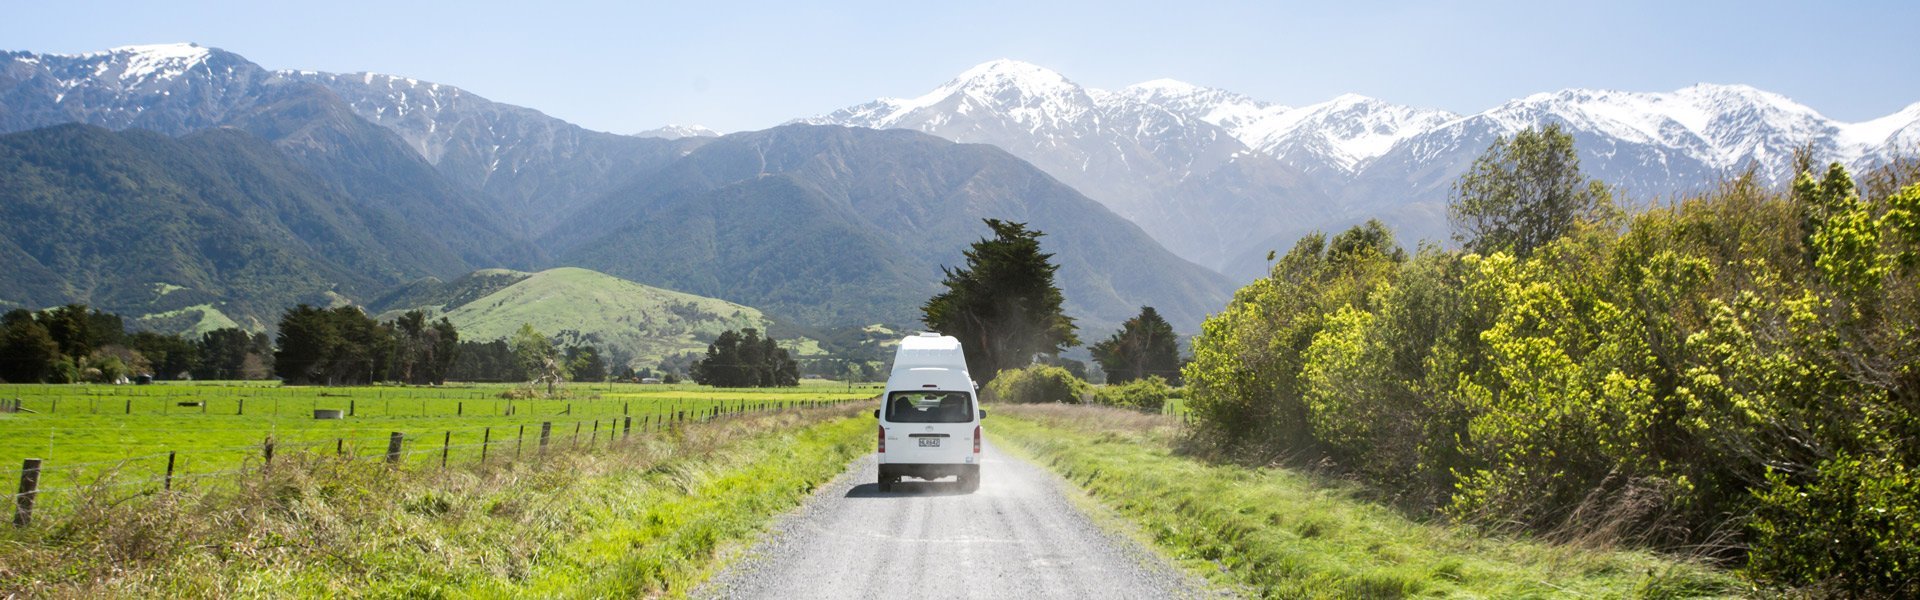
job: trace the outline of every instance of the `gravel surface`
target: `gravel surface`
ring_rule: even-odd
[[[877,491],[875,462],[871,455],[856,462],[797,511],[782,518],[746,555],[693,593],[698,598],[1157,598],[1219,596],[1202,582],[1178,570],[1133,540],[1103,529],[1075,507],[1062,492],[1069,483],[1028,462],[999,453],[990,444],[985,448],[980,491],[961,494],[954,483],[907,481],[888,494]]]

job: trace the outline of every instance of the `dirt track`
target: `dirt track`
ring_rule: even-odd
[[[974,494],[961,494],[953,483],[908,481],[887,494],[877,490],[873,457],[860,459],[796,513],[786,516],[739,561],[695,592],[696,597],[737,598],[1164,598],[1208,595],[1203,585],[1129,539],[1101,529],[1062,495],[1066,482],[1034,465],[1002,454],[989,445],[985,448],[981,488]]]

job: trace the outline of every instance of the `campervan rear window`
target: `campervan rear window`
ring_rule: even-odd
[[[971,421],[972,411],[970,394],[965,391],[898,391],[891,394],[886,405],[887,420],[896,423],[962,423]]]

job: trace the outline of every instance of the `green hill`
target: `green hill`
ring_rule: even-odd
[[[652,368],[664,357],[687,352],[703,352],[708,342],[724,330],[751,327],[766,332],[773,323],[757,309],[711,298],[647,286],[586,269],[558,268],[533,274],[491,268],[445,283],[427,279],[408,286],[374,304],[382,319],[392,318],[407,310],[420,309],[434,317],[447,316],[459,329],[462,339],[478,341],[508,337],[525,323],[565,344],[594,344],[610,357],[610,363]],[[783,340],[783,345],[803,356],[819,352],[812,340]]]

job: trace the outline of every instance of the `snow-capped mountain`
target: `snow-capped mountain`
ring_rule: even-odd
[[[0,52],[0,131],[16,131],[70,122],[83,122],[115,129],[138,127],[176,135],[222,124],[254,108],[275,76],[236,54],[190,44],[127,46],[81,55],[42,55],[25,52]]]
[[[632,134],[634,137],[651,138],[658,138],[672,140],[687,138],[697,138],[718,137],[723,134],[715,130],[699,125],[683,125],[671,124],[665,126]]]
[[[1228,129],[1207,119],[1230,122],[1234,109],[1251,115],[1263,107],[1244,98],[1169,85],[1168,93],[1155,97],[1156,89],[1145,87],[1114,93],[1084,87],[1053,71],[1019,61],[997,60],[974,67],[928,93],[912,98],[884,98],[800,122],[875,128],[913,129],[960,142],[993,144],[1015,154],[1141,225],[1155,238],[1182,256],[1216,269],[1242,245],[1262,237],[1289,218],[1318,214],[1326,205],[1325,196],[1297,170],[1248,147]],[[1169,107],[1139,97],[1177,98],[1186,104]]]
[[[1789,179],[1795,152],[1807,147],[1818,161],[1839,161],[1861,168],[1920,150],[1920,103],[1882,119],[1856,123],[1837,122],[1783,96],[1746,86],[1703,84],[1664,94],[1575,89],[1527,96],[1470,116],[1400,105],[1352,94],[1299,108],[1273,104],[1233,92],[1162,78],[1109,92],[1080,86],[1058,73],[1031,64],[1002,60],[981,64],[927,94],[908,99],[879,99],[804,122],[919,130],[959,141],[994,144],[1013,152],[1137,222],[1182,256],[1240,277],[1262,273],[1266,250],[1283,249],[1308,230],[1337,230],[1371,217],[1385,218],[1406,241],[1447,239],[1444,205],[1452,182],[1498,138],[1555,122],[1573,135],[1587,174],[1622,188],[1634,202],[1695,192],[1750,166],[1773,184]]]
[[[318,93],[342,100],[353,114],[393,132],[443,176],[474,191],[508,223],[538,235],[569,208],[682,155],[701,140],[670,141],[592,131],[527,108],[497,103],[453,86],[390,75],[267,70],[237,54],[191,43],[124,47],[78,55],[0,52],[0,133],[79,121],[114,129],[140,128],[178,135],[218,126],[235,126],[292,98]]]
[[[1751,166],[1768,182],[1785,182],[1797,150],[1810,148],[1816,161],[1842,161],[1857,169],[1920,152],[1920,103],[1877,120],[1838,122],[1780,95],[1745,86],[1703,84],[1662,94],[1580,89],[1530,95],[1468,116],[1400,105],[1353,94],[1299,107],[1274,104],[1231,91],[1162,78],[1110,91],[1087,87],[1046,68],[1008,59],[977,65],[923,95],[880,99],[800,122],[918,130],[955,141],[990,144],[1013,153],[1135,222],[1181,257],[1242,278],[1262,273],[1266,250],[1282,250],[1311,230],[1333,231],[1376,216],[1390,222],[1404,241],[1448,238],[1444,207],[1451,184],[1493,141],[1529,127],[1557,122],[1574,136],[1587,174],[1622,188],[1631,202],[1689,193]],[[530,237],[541,237],[582,204],[667,164],[715,138],[711,129],[674,126],[628,136],[591,131],[527,108],[497,103],[453,86],[388,75],[269,71],[231,52],[189,44],[126,47],[78,55],[0,52],[0,133],[71,122],[181,134],[224,125],[246,128],[297,154],[337,143],[324,133],[356,126],[330,114],[336,105],[392,134],[477,204]],[[289,114],[328,121],[328,127],[296,127]]]
[[[558,222],[558,216],[632,177],[643,174],[684,153],[692,140],[677,142],[591,131],[532,109],[495,102],[454,86],[397,76],[368,73],[338,74],[307,71],[280,71],[276,77],[320,85],[342,98],[359,116],[394,131],[449,179],[492,196],[508,221],[522,226],[527,234],[538,235]]]
[[[96,146],[161,146],[170,137],[231,145],[203,161],[161,148],[154,163],[191,162],[182,179],[158,193],[229,199],[287,223],[294,236],[267,236],[302,251],[381,271],[367,285],[394,283],[426,274],[444,277],[482,267],[547,268],[561,254],[618,266],[644,283],[710,288],[765,301],[803,324],[835,325],[841,315],[868,324],[875,315],[911,319],[920,301],[908,294],[975,238],[981,217],[1019,218],[1046,227],[1051,247],[1063,248],[1061,281],[1081,322],[1114,326],[1144,304],[1155,305],[1189,330],[1231,290],[1231,281],[1167,251],[1134,225],[1067,185],[1002,150],[905,131],[857,131],[839,127],[789,127],[767,133],[669,140],[590,131],[526,108],[494,102],[456,87],[399,76],[266,70],[232,53],[190,45],[125,48],[85,55],[0,53],[0,137],[19,140],[15,168],[68,149],[53,166],[129,163],[122,157],[61,142],[78,136],[100,140]],[[347,204],[364,228],[338,219],[305,217],[268,193],[261,180],[325,207]],[[86,301],[86,283],[43,268],[28,274],[51,274],[32,302]],[[0,254],[19,256],[23,248],[46,248],[55,228],[16,228],[0,241]],[[381,244],[314,243],[336,221],[355,239],[373,239]],[[132,194],[107,193],[95,214],[112,223]],[[340,282],[296,265],[270,274],[311,280],[325,290]],[[260,287],[260,279],[217,269],[208,273],[237,278],[229,297]],[[1145,111],[1168,131],[1184,132],[1177,114]],[[101,255],[148,251],[103,238]],[[143,291],[153,287],[143,273],[120,273]],[[1206,140],[1238,145],[1224,131],[1204,130]],[[242,158],[268,166],[239,173]],[[1213,153],[1211,160],[1235,163],[1230,150]],[[567,243],[587,230],[610,235]],[[721,257],[747,267],[719,269]],[[53,265],[57,255],[26,253]],[[351,297],[378,290],[341,288]],[[7,292],[0,304],[29,297]],[[847,244],[885,238],[882,246]],[[281,298],[253,298],[279,307]]]

